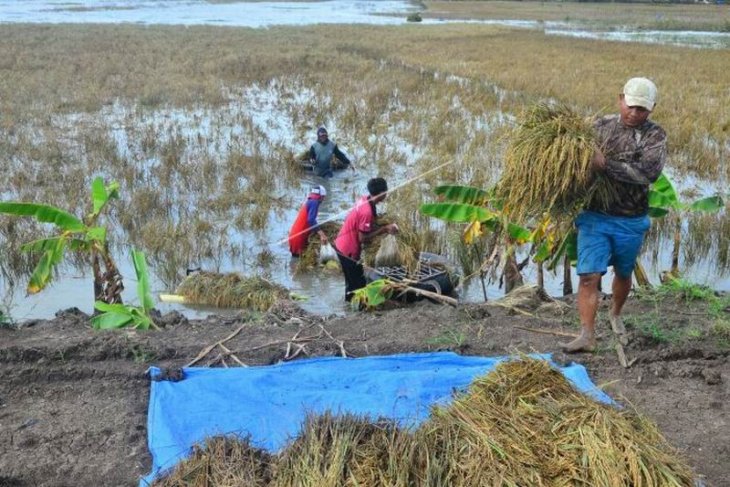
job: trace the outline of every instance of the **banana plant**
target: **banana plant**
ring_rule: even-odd
[[[503,275],[507,292],[522,283],[521,269],[523,265],[516,262],[515,251],[518,246],[534,241],[533,231],[508,221],[502,214],[500,202],[495,199],[490,191],[467,186],[451,185],[444,185],[435,188],[435,192],[442,202],[422,204],[420,208],[421,213],[452,223],[466,223],[467,226],[463,233],[464,243],[469,244],[484,235],[485,231],[492,232],[494,239],[493,252],[480,267],[480,276],[482,280],[487,271],[500,266],[497,258],[500,254],[503,262]]]
[[[353,309],[357,310],[361,309],[372,310],[383,304],[392,296],[394,283],[387,279],[383,278],[372,281],[364,287],[354,291],[351,303]]]
[[[130,326],[137,329],[158,328],[150,316],[150,312],[155,304],[151,294],[149,284],[149,276],[144,252],[132,249],[132,259],[137,279],[137,293],[139,302],[139,306],[126,305],[119,303],[110,304],[102,301],[96,301],[95,308],[102,313],[91,318],[92,326],[96,329],[112,329]]]
[[[671,181],[663,172],[653,184],[649,193],[649,216],[653,218],[662,218],[671,213],[675,213],[675,222],[673,234],[672,262],[669,274],[674,277],[679,277],[679,259],[682,236],[682,221],[681,214],[686,213],[695,213],[699,212],[710,213],[717,212],[726,206],[720,194],[701,198],[692,202],[681,202]],[[637,281],[642,285],[649,285],[645,272],[637,264]]]
[[[92,181],[91,189],[92,209],[91,213],[82,218],[50,205],[22,202],[0,202],[0,213],[16,216],[33,218],[41,223],[49,223],[54,225],[59,232],[54,236],[29,242],[21,246],[22,251],[40,253],[41,257],[31,274],[27,288],[28,294],[35,294],[44,289],[52,280],[56,266],[62,261],[66,250],[90,254],[93,268],[95,300],[107,303],[122,303],[121,293],[123,289],[122,279],[108,249],[107,229],[98,222],[103,211],[111,200],[118,198],[119,185],[115,181],[105,186],[102,178],[98,177]],[[105,267],[105,271],[100,270],[102,261]]]

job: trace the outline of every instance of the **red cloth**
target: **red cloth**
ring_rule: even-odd
[[[335,246],[340,253],[352,259],[359,260],[361,251],[361,246],[359,238],[359,232],[368,233],[373,231],[374,215],[367,196],[363,196],[358,201],[355,206],[347,216],[343,225],[335,241]]]
[[[290,230],[288,239],[289,243],[290,251],[293,255],[300,255],[305,249],[309,235],[309,229],[307,221],[308,214],[306,202],[302,206],[298,213],[296,218]]]

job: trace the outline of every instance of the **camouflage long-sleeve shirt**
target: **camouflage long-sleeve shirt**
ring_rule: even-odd
[[[588,205],[588,209],[612,215],[623,216],[640,216],[648,213],[648,194],[650,186],[659,176],[664,166],[666,157],[666,133],[660,126],[648,120],[639,127],[634,128],[623,125],[619,115],[610,115],[597,120],[594,125],[597,135],[597,142],[606,159],[605,175],[615,190],[615,197],[609,208],[599,208],[595,201]]]

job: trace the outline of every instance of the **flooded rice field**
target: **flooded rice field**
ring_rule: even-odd
[[[302,307],[319,314],[342,313],[348,309],[343,301],[344,283],[339,270],[298,271],[288,251],[287,233],[311,186],[322,183],[329,193],[320,211],[320,220],[341,222],[357,196],[365,193],[366,180],[376,175],[386,177],[394,190],[384,206],[385,216],[437,235],[431,249],[460,264],[459,228],[449,228],[418,213],[420,203],[436,200],[432,190],[438,184],[457,183],[488,187],[499,176],[501,134],[514,118],[500,110],[500,104],[517,95],[453,76],[399,69],[399,89],[353,83],[353,94],[363,90],[360,97],[329,91],[295,76],[282,76],[265,83],[224,89],[221,95],[228,101],[217,107],[152,108],[119,100],[94,112],[57,114],[14,128],[7,136],[3,157],[8,161],[4,200],[47,202],[81,215],[88,208],[90,174],[121,183],[121,200],[113,203],[108,222],[116,257],[127,285],[125,300],[134,302],[133,268],[128,254],[131,247],[145,251],[151,268],[154,293],[172,293],[189,269],[262,275],[307,298]],[[52,316],[57,310],[75,305],[87,313],[93,311],[92,276],[83,262],[63,266],[50,290],[28,297],[24,290],[32,263],[30,257],[16,250],[36,233],[37,227],[6,219],[1,231],[5,259],[0,264],[4,278],[2,293],[13,318],[20,320]],[[729,290],[727,241],[730,230],[723,214],[688,218],[683,229],[690,236],[683,247],[682,266],[690,280]],[[331,179],[318,178],[302,170],[295,160],[314,142],[317,125],[327,126],[331,137],[353,161],[356,171],[341,170]],[[670,263],[673,225],[658,225],[644,255],[644,262],[654,280]],[[722,191],[723,183],[671,174],[681,192],[696,197]],[[470,279],[461,291],[462,301],[483,301],[483,289],[478,279]],[[562,294],[562,269],[546,278],[546,290],[555,295]],[[179,309],[189,316],[205,315],[212,310],[159,303],[160,310]],[[497,279],[486,286],[490,300],[503,294]],[[528,265],[523,272],[526,282],[535,282],[535,269]],[[484,256],[480,257],[460,270],[468,275]],[[473,105],[473,97],[492,102]],[[394,66],[382,65],[380,70],[392,70]],[[518,258],[526,258],[528,248]]]
[[[120,196],[105,217],[114,255],[127,282],[125,300],[135,302],[131,248],[146,252],[156,293],[172,293],[190,269],[263,275],[305,297],[304,308],[320,314],[345,312],[342,275],[337,271],[300,272],[290,256],[286,239],[290,225],[312,185],[324,184],[328,192],[319,220],[341,222],[372,176],[384,176],[394,189],[382,209],[386,216],[429,238],[426,250],[448,257],[466,278],[459,297],[466,302],[484,300],[484,287],[473,275],[486,256],[463,245],[460,226],[448,225],[419,213],[420,204],[436,201],[435,187],[448,183],[490,188],[500,176],[506,133],[526,104],[568,96],[591,115],[613,111],[614,96],[597,98],[595,83],[584,82],[612,69],[630,51],[638,63],[657,73],[663,90],[657,118],[671,136],[667,173],[686,202],[727,191],[730,122],[718,107],[726,105],[722,50],[708,49],[698,58],[692,49],[614,43],[544,35],[561,22],[495,20],[508,27],[453,24],[413,28],[347,25],[245,29],[198,26],[220,18],[231,27],[244,18],[258,26],[269,25],[256,9],[301,9],[300,17],[287,10],[280,17],[314,23],[328,12],[364,12],[373,22],[398,20],[413,6],[403,2],[232,2],[162,1],[0,2],[0,68],[6,82],[0,88],[1,199],[51,204],[80,216],[90,209],[90,183],[97,176],[120,183]],[[21,245],[46,234],[46,229],[21,219],[0,218],[0,298],[15,320],[52,316],[58,309],[76,306],[89,313],[94,306],[89,262],[70,253],[48,291],[26,297],[25,286],[38,256],[20,252]],[[730,225],[725,213],[701,214],[683,211],[656,223],[642,258],[653,282],[670,266],[675,235],[681,234],[680,266],[688,279],[720,289],[730,289]],[[296,162],[314,141],[316,128],[323,124],[357,169],[340,171],[325,181],[303,171]],[[563,272],[546,276],[546,289],[555,296],[562,293]],[[502,295],[498,275],[485,284],[489,300]],[[209,311],[159,303],[161,310],[180,309],[195,317]],[[531,263],[522,270],[527,283],[536,281],[536,270]],[[127,23],[155,24],[158,20],[190,27],[136,26]],[[54,24],[62,22],[126,24],[122,25]],[[522,262],[531,249],[521,248],[517,257]],[[341,23],[360,23],[354,14]],[[692,71],[676,67],[690,63]],[[695,82],[690,93],[681,89]],[[667,64],[678,56],[685,61]]]

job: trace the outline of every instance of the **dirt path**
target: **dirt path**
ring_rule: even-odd
[[[465,354],[498,355],[518,351],[556,352],[560,337],[518,328],[522,327],[571,333],[576,331],[574,312],[562,313],[559,305],[525,306],[522,312],[495,305],[470,305],[456,309],[420,302],[405,308],[328,318],[308,315],[292,304],[283,304],[258,319],[244,313],[232,318],[211,317],[205,320],[189,321],[176,313],[164,316],[165,328],[159,332],[96,332],[88,328],[86,316],[65,311],[53,320],[25,324],[19,329],[0,329],[0,486],[133,486],[151,467],[146,445],[146,418],[149,383],[144,374],[148,366],[183,367],[207,345],[216,342],[244,324],[242,331],[226,344],[245,364],[272,364],[286,357],[287,341],[296,334],[321,337],[308,342],[298,357],[341,354],[340,340],[348,354],[356,356],[449,349]],[[710,487],[730,486],[727,461],[730,456],[730,429],[727,418],[730,374],[727,342],[717,340],[707,331],[712,322],[701,312],[683,302],[666,301],[660,304],[631,300],[627,309],[628,322],[632,326],[632,343],[625,349],[629,359],[635,361],[628,370],[619,364],[607,331],[597,353],[571,357],[587,366],[594,381],[619,400],[632,402],[639,410],[651,417]],[[646,321],[660,308],[663,326],[653,329]],[[218,356],[214,352],[200,363],[204,365]],[[557,362],[570,360],[562,354],[556,353]],[[699,330],[679,336],[677,330]]]

